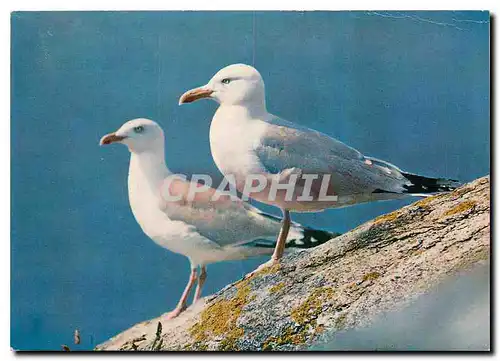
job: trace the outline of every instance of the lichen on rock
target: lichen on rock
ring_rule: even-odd
[[[460,203],[451,209],[447,211],[442,216],[446,217],[454,215],[458,213],[461,213],[471,209],[476,205],[476,202],[471,200],[467,200]]]
[[[394,221],[396,219],[400,216],[400,213],[397,211],[396,211],[377,217],[373,222],[374,226],[375,225],[382,223]]]
[[[278,292],[282,290],[285,286],[286,285],[282,282],[281,282],[277,284],[271,287],[270,286],[269,293],[273,294]]]
[[[249,284],[249,280],[244,280],[236,286],[237,291],[234,297],[227,299],[221,299],[217,300],[208,306],[201,314],[200,321],[192,326],[190,330],[191,335],[199,347],[205,343],[209,339],[213,337],[222,338],[219,345],[219,350],[237,350],[236,341],[242,336],[244,332],[243,328],[239,327],[237,324],[238,319],[241,314],[243,307],[249,302],[250,298],[251,289]]]
[[[473,265],[490,257],[490,222],[489,177],[484,177],[449,193],[426,198],[359,226],[355,229],[320,246],[287,255],[280,263],[263,269],[246,279],[241,280],[204,299],[203,303],[192,306],[176,319],[167,321],[161,318],[139,324],[97,347],[98,350],[188,350],[192,351],[305,350],[326,334],[334,336],[336,332],[365,326],[382,313],[396,310],[413,301],[457,272],[463,272]],[[163,325],[159,333],[156,326],[159,321]]]
[[[302,326],[309,324],[314,327],[316,324],[316,320],[321,313],[324,305],[326,301],[331,300],[333,295],[334,291],[332,287],[322,287],[313,290],[306,300],[299,306],[291,310],[291,319],[297,323]]]

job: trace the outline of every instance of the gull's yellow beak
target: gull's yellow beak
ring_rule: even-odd
[[[111,133],[102,137],[99,144],[102,146],[103,145],[108,145],[117,142],[119,142],[127,137],[124,136],[120,136],[115,134],[117,133]]]
[[[214,91],[205,87],[200,87],[188,91],[183,94],[180,98],[179,101],[179,105],[185,104],[186,103],[190,103],[203,98],[209,98]]]

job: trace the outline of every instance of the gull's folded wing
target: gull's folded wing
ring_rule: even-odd
[[[213,188],[196,193],[194,199],[190,200],[188,196],[192,182],[175,179],[170,182],[169,188],[170,196],[181,199],[174,202],[160,198],[159,208],[173,221],[181,221],[193,227],[200,234],[216,243],[221,247],[242,244],[259,238],[274,237],[278,234],[280,227],[279,221],[262,216],[254,207],[240,199],[234,200],[227,194],[223,194]]]
[[[348,195],[373,192],[378,189],[398,193],[404,191],[403,185],[409,182],[403,176],[398,168],[386,162],[377,160],[365,156],[355,149],[337,140],[317,131],[304,127],[298,126],[272,115],[269,119],[264,120],[266,124],[266,130],[263,134],[257,147],[255,147],[254,152],[264,170],[269,173],[277,174],[287,169],[296,168],[301,170],[305,174],[330,174],[332,185],[337,195]]]

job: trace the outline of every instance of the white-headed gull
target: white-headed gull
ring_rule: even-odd
[[[206,276],[206,264],[227,260],[235,260],[273,253],[275,246],[275,237],[281,227],[279,218],[262,212],[242,200],[234,200],[226,194],[219,197],[213,197],[220,191],[207,187],[190,199],[189,192],[194,183],[178,178],[168,178],[173,175],[167,167],[164,156],[164,133],[160,126],[152,120],[144,119],[135,119],[125,123],[115,132],[103,136],[100,141],[101,145],[121,143],[127,146],[131,153],[128,178],[128,192],[131,209],[136,220],[146,235],[159,245],[189,258],[191,265],[191,274],[187,285],[176,308],[168,314],[167,318],[174,318],[185,309],[190,292],[197,279],[197,284],[193,303],[199,299]],[[321,244],[338,235],[323,231],[307,228],[297,224],[293,224],[286,242],[287,247],[308,248]],[[175,200],[165,199],[165,184],[168,188],[168,192]]]
[[[289,211],[305,212],[346,206],[364,202],[399,198],[411,195],[422,195],[455,189],[458,184],[451,180],[430,178],[404,172],[390,163],[364,155],[355,149],[337,140],[315,130],[296,125],[269,113],[266,107],[264,82],[259,72],[253,67],[242,64],[235,64],[226,67],[216,73],[206,85],[188,91],[180,97],[179,104],[188,103],[204,98],[211,98],[220,104],[212,120],[210,131],[210,141],[212,156],[219,170],[242,192],[259,201],[279,207],[283,213],[283,222],[271,263],[281,258],[290,223]],[[272,184],[290,182],[293,175],[295,184],[294,192],[291,198],[285,198],[286,191],[272,193]],[[257,190],[248,186],[248,178],[257,175],[266,178],[265,188]]]

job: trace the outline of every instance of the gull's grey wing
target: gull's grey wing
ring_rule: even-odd
[[[331,174],[331,183],[337,195],[348,195],[364,193],[370,193],[377,190],[399,193],[404,191],[403,185],[409,183],[398,168],[389,163],[365,156],[355,149],[337,140],[317,131],[305,127],[299,126],[277,117],[273,116],[263,120],[266,124],[266,129],[254,151],[263,169],[267,172],[277,174],[287,169],[295,168],[306,174]]]
[[[228,195],[222,195],[218,200],[214,201],[214,195],[221,193],[212,188],[197,194],[194,200],[188,202],[187,197],[190,182],[179,179],[170,182],[170,195],[175,196],[180,196],[181,200],[174,202],[167,202],[162,197],[159,206],[164,213],[173,221],[181,221],[193,227],[198,233],[222,247],[242,244],[260,238],[276,237],[280,228],[280,222],[264,216],[252,206],[242,200],[231,200]]]

